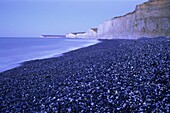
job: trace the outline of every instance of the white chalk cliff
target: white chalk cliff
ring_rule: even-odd
[[[124,38],[133,39],[141,37],[149,37],[166,36],[170,36],[170,0],[148,0],[150,1],[144,3],[140,5],[137,5],[135,11],[134,11],[123,16],[116,17],[110,20],[106,21],[98,26],[96,32],[95,32],[89,30],[86,32],[81,34],[77,34],[73,37],[71,38]],[[68,36],[66,35],[66,37],[70,37]]]
[[[97,37],[97,28],[90,28],[87,32],[83,32],[71,33],[66,34],[66,37],[71,38],[92,38]]]

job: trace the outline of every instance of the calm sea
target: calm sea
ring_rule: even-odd
[[[60,55],[63,53],[80,48],[92,45],[97,43],[100,41],[88,39],[75,39],[57,38],[16,38],[2,38],[4,37],[0,38],[0,72],[13,68],[19,66],[19,64],[25,61],[29,61],[30,60],[47,58],[55,56]]]

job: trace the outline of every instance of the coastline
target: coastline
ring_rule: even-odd
[[[1,66],[0,64],[0,73],[20,66],[24,63],[22,62],[24,62],[36,60],[38,60],[50,58],[61,56],[65,53],[71,51],[82,48],[87,47],[98,43],[101,42],[96,39],[70,39],[58,38],[59,40],[64,39],[65,41],[63,42],[68,42],[65,46],[63,43],[63,46],[58,46],[59,48],[56,47],[56,49],[50,50],[51,49],[45,51],[45,50],[35,51],[38,53],[40,53],[38,54],[28,55],[30,56],[27,58],[23,58],[20,56],[21,57],[16,56],[15,59],[21,59],[18,61],[8,62],[7,63],[8,59],[3,59],[6,58],[2,56],[2,59],[1,57],[0,57],[2,61],[3,61],[5,62],[0,62]],[[7,53],[3,52],[2,51],[6,51],[6,49],[2,50],[1,49],[1,54],[3,55],[3,53],[5,54]],[[42,39],[43,40],[47,40],[48,43],[49,39],[49,38],[45,39]],[[74,41],[77,41],[77,45],[76,46],[76,42],[74,46]],[[34,52],[30,51],[27,51],[28,53],[30,52],[30,54]],[[26,39],[30,40],[32,38],[23,38]],[[12,57],[13,56],[9,54],[8,57]],[[51,40],[56,40],[53,38],[51,38]],[[16,52],[22,50],[18,50],[16,49]],[[32,48],[32,50],[36,49],[37,48]],[[34,46],[38,46],[40,45],[35,45],[34,43]],[[15,58],[10,58],[10,60],[13,59]],[[83,42],[84,42],[84,44],[80,44]],[[9,53],[7,52],[11,53],[11,51],[6,52]],[[13,53],[14,55],[18,53]],[[10,49],[16,48],[14,46],[13,48]],[[9,40],[8,43],[11,40],[7,39]],[[39,39],[41,40],[41,38],[37,38]],[[71,44],[73,45],[69,45],[69,43]],[[6,62],[7,64],[3,63]],[[36,37],[35,40],[37,40]],[[20,41],[19,39],[18,43]],[[9,43],[5,44],[8,45],[8,44]],[[12,45],[15,46],[15,45],[16,44]],[[26,46],[25,49],[27,49]],[[32,39],[34,40],[33,37]],[[43,44],[42,47],[44,46]],[[9,47],[8,49],[10,50]],[[40,54],[41,54],[42,55],[38,55]],[[28,48],[30,48],[29,46]],[[46,49],[45,47],[44,49]],[[44,51],[44,53],[42,52]],[[24,55],[22,56],[24,57]]]
[[[4,112],[6,111],[13,112],[54,112],[54,111],[61,112],[94,112],[98,111],[103,112],[149,112],[153,111],[158,112],[168,112],[168,100],[169,92],[168,85],[170,81],[169,77],[170,73],[169,66],[170,68],[169,50],[170,38],[159,37],[157,38],[130,40],[122,39],[106,40],[102,40],[102,42],[88,47],[82,48],[65,53],[60,57],[24,62],[22,66],[0,73],[0,90],[2,106],[0,111]]]

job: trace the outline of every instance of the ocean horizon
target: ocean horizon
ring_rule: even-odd
[[[0,37],[0,72],[2,72],[16,67],[20,66],[20,64],[26,61],[34,60],[60,56],[61,55],[66,52],[68,52],[72,50],[75,50],[84,47],[86,47],[97,43],[100,42],[94,39],[79,39],[61,38],[49,38],[31,37]]]

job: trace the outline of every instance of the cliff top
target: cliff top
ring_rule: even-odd
[[[86,32],[73,32],[75,33],[70,33],[75,35],[79,34],[82,34]]]
[[[170,6],[170,0],[150,0],[141,4],[137,5],[134,11],[121,16],[117,16],[112,18],[111,20],[118,18],[124,17],[134,13],[138,10],[142,9],[146,9],[146,7],[150,7],[150,5],[155,5],[160,6],[158,5],[167,4],[165,5]]]
[[[98,29],[99,28],[91,28],[91,30],[95,31],[96,33]]]

